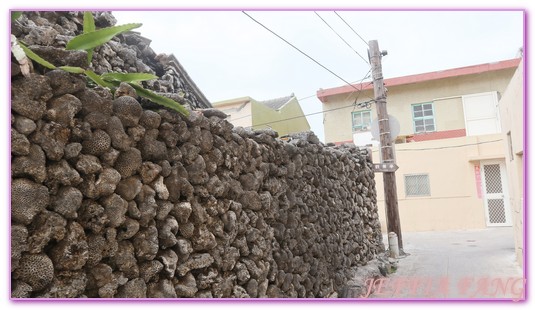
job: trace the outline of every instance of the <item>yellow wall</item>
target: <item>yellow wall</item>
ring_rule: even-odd
[[[478,198],[474,168],[474,164],[479,164],[479,160],[504,158],[503,136],[499,134],[480,136],[466,137],[401,144],[396,144],[396,158],[399,168],[396,172],[396,179],[399,211],[402,231],[452,230],[459,229],[478,229],[486,227],[486,222],[483,198]],[[407,197],[405,192],[404,175],[424,173],[429,174],[431,196],[413,197]],[[380,216],[383,231],[386,231],[383,178],[381,173],[375,174]],[[378,150],[376,146],[373,151],[374,162],[378,162]]]
[[[524,234],[523,207],[523,152],[524,124],[523,119],[524,115],[523,110],[523,62],[521,62],[499,103],[503,135],[504,141],[503,146],[506,151],[506,164],[509,182],[510,201],[512,208],[512,216],[515,235],[515,248],[518,262],[523,265],[523,239]],[[511,133],[512,146],[508,145],[507,132]],[[509,148],[512,147],[512,157],[510,156]]]
[[[279,136],[310,130],[310,126],[304,114],[296,97],[294,97],[286,104],[278,110],[274,110],[249,97],[243,97],[234,99],[213,103],[214,107],[224,112],[230,116],[227,120],[235,126],[250,127],[254,129],[272,128],[279,133]],[[281,120],[292,118],[286,121],[279,121]]]
[[[405,85],[388,87],[388,113],[397,118],[400,123],[400,135],[409,135],[414,133],[411,110],[411,104],[430,102],[434,101],[436,130],[441,131],[465,128],[461,96],[476,93],[495,91],[503,93],[514,73],[515,68],[472,75],[463,76]],[[360,110],[349,107],[339,110],[331,111],[325,114],[325,142],[331,142],[352,141],[352,133],[351,112]],[[358,91],[350,95],[345,94],[328,97],[327,102],[323,103],[323,111],[350,105],[355,101]],[[373,98],[373,90],[365,90],[358,95],[358,102],[362,102]],[[375,119],[376,113],[375,108],[372,103],[372,114]]]
[[[252,101],[253,116],[252,121],[254,129],[271,128],[278,132],[280,137],[288,134],[310,130],[310,127],[296,98],[294,97],[289,102],[279,110],[274,110],[267,107],[260,103]],[[278,121],[289,118],[294,118],[286,121]]]

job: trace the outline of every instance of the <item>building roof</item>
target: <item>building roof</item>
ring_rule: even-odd
[[[213,102],[212,105],[219,108],[229,105],[241,104],[249,102],[253,100],[255,100],[250,97],[247,96],[243,97],[242,97],[224,100],[223,101]]]
[[[294,94],[293,93],[289,96],[281,97],[263,101],[257,101],[260,103],[271,109],[275,110],[279,110],[281,108],[286,104],[293,98],[294,98]]]
[[[184,79],[186,83],[190,87],[195,98],[191,98],[193,107],[196,108],[212,108],[212,105],[195,83],[178,60],[173,54],[168,55],[160,54],[160,59],[165,57],[165,61],[168,65],[173,67]]]
[[[519,64],[522,58],[513,59],[490,63],[476,65],[445,70],[412,75],[386,79],[384,80],[385,86],[396,86],[422,82],[442,79],[447,78],[475,74],[512,68],[516,68]],[[350,93],[355,91],[355,88],[361,90],[373,89],[373,83],[368,82],[357,84],[353,84],[353,86],[346,85],[344,86],[326,89],[321,89],[317,91],[317,96],[323,103],[327,97],[337,95]]]

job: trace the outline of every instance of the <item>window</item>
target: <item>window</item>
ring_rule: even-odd
[[[429,178],[428,174],[414,174],[410,175],[404,175],[405,183],[405,192],[407,197],[412,196],[430,196],[430,185]]]
[[[424,103],[420,104],[416,104],[412,105],[412,109],[414,130],[415,133],[420,133],[431,132],[435,131],[435,124],[433,107],[433,103]]]
[[[352,127],[354,132],[357,131],[368,131],[370,130],[371,122],[371,112],[372,111],[368,110],[366,111],[352,112]]]

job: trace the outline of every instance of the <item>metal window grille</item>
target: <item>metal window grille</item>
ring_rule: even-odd
[[[406,196],[430,196],[430,185],[429,178],[428,174],[419,174],[415,175],[404,175],[405,181],[405,188]]]
[[[502,223],[506,223],[506,219],[504,201],[503,199],[489,199],[488,201],[488,205],[489,219],[490,223],[495,224]]]
[[[500,165],[498,164],[493,164],[489,165],[485,165],[484,167],[485,171],[485,178],[486,192],[491,194],[494,193],[502,193],[503,191],[502,187],[501,178]]]

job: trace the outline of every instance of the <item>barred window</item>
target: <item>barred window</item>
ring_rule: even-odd
[[[353,132],[358,131],[368,131],[370,130],[372,118],[371,117],[371,112],[372,111],[368,110],[366,111],[352,112],[352,124]]]
[[[413,174],[411,175],[404,175],[405,183],[405,190],[406,196],[430,196],[430,189],[429,174]]]

